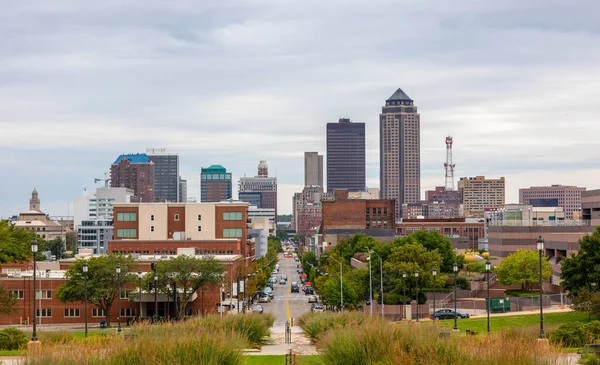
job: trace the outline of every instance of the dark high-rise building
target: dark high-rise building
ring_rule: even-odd
[[[394,94],[387,99],[380,115],[380,193],[382,199],[396,199],[396,217],[403,217],[401,207],[405,204],[412,204],[420,202],[420,116],[412,99],[399,88]]]
[[[355,123],[350,121],[350,119],[339,119],[339,123],[327,123],[327,152],[327,191],[331,193],[335,189],[354,191],[366,191],[366,169],[365,146],[365,123]]]
[[[180,189],[179,178],[179,155],[176,153],[170,153],[166,152],[166,149],[147,149],[146,156],[154,163],[155,173],[155,200],[163,202],[179,202],[180,198],[179,187]]]
[[[227,171],[222,165],[211,165],[210,167],[201,169],[201,202],[218,202],[232,198],[232,174],[227,172]]]
[[[141,202],[155,202],[155,170],[154,163],[150,160],[146,154],[121,154],[111,166],[111,187],[124,187],[133,189],[137,198]]]

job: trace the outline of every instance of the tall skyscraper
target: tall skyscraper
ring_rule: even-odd
[[[179,157],[178,153],[172,153],[166,152],[166,149],[147,149],[146,154],[150,160],[154,163],[155,173],[155,197],[156,201],[169,202],[176,202],[180,201],[179,184]]]
[[[344,189],[350,191],[366,191],[366,169],[365,146],[365,123],[356,123],[352,122],[348,119],[342,118],[336,123],[327,123],[326,141],[327,165],[327,191],[331,193],[335,189]]]
[[[187,180],[182,178],[180,175],[179,180],[179,202],[184,202],[184,203],[188,201],[187,182]]]
[[[305,152],[304,157],[305,179],[304,186],[319,186],[323,189],[323,155],[319,155],[318,152]]]
[[[140,202],[155,202],[155,168],[154,163],[150,160],[146,154],[121,154],[111,166],[111,187],[126,187],[134,190],[136,196]]]
[[[258,166],[258,176],[254,177],[242,177],[239,181],[239,191],[238,196],[239,200],[249,203],[260,208],[274,208],[277,216],[277,177],[268,177],[268,166],[265,160],[261,160]]]
[[[418,203],[420,199],[420,116],[412,99],[399,88],[394,94],[387,99],[380,115],[380,187],[382,199],[396,199],[396,217],[402,217],[401,206],[405,204]]]
[[[228,172],[222,165],[211,165],[210,167],[201,169],[201,202],[218,202],[232,198],[232,174]]]

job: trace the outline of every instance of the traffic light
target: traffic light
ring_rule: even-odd
[[[154,283],[151,281],[149,281],[148,284],[148,291],[153,291],[154,289]]]

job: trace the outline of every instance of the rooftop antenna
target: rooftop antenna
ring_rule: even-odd
[[[447,136],[445,140],[446,146],[446,162],[444,163],[445,173],[445,191],[454,191],[454,171],[455,165],[452,160],[452,151],[453,137]]]

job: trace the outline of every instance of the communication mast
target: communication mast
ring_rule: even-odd
[[[97,183],[103,181],[105,184],[105,188],[108,188],[109,186],[109,182],[112,180],[108,177],[108,173],[104,172],[105,177],[104,179],[98,178],[94,178],[94,183]]]
[[[445,140],[446,146],[446,162],[444,163],[445,171],[445,191],[454,191],[454,171],[455,165],[452,161],[452,151],[453,137],[447,136]]]

